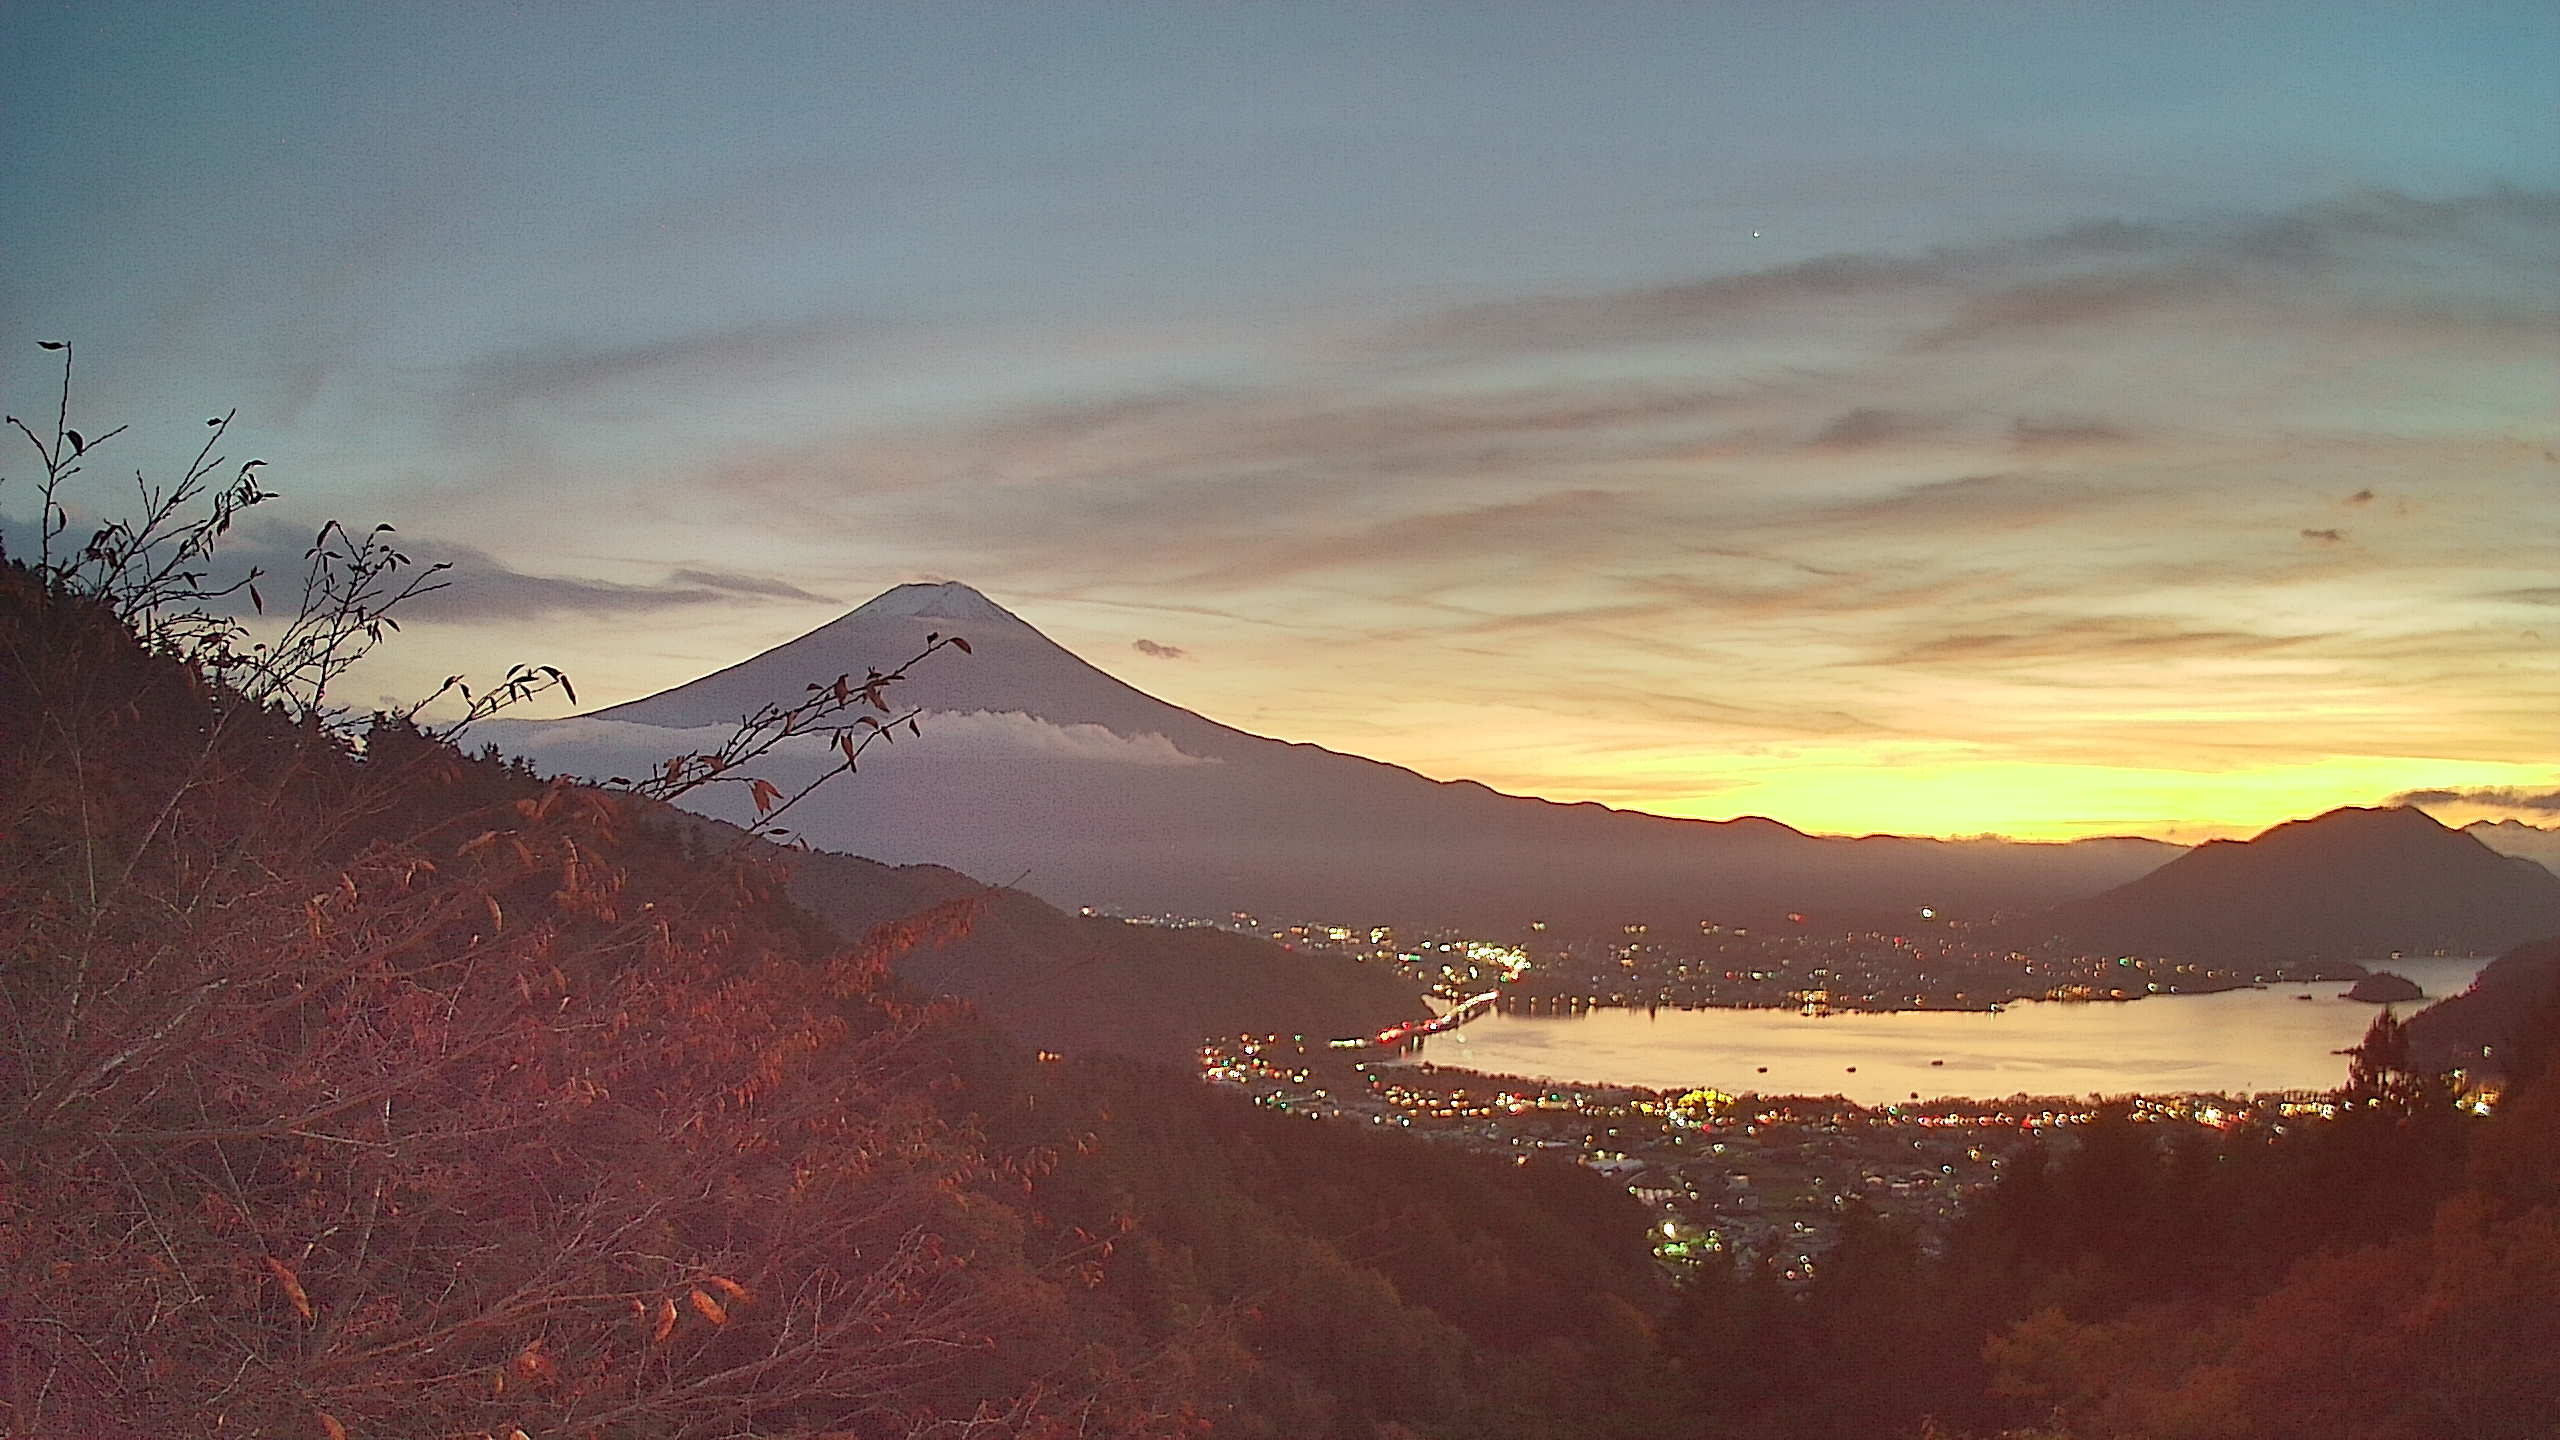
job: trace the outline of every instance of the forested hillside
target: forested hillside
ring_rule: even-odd
[[[1644,1310],[1657,1298],[1632,1201],[1578,1168],[1501,1165],[1253,1112],[1166,1072],[1034,1064],[957,1008],[911,1000],[885,969],[898,950],[966,919],[936,911],[846,942],[788,901],[782,872],[750,850],[710,853],[653,804],[537,780],[387,721],[356,746],[141,645],[115,613],[13,565],[0,582],[0,986],[8,1019],[0,1080],[0,1429],[74,1435],[1369,1435],[1390,1418],[1432,1434],[1561,1434],[1584,1376],[1645,1371]]]
[[[2078,1132],[2024,1149],[1936,1256],[1890,1222],[1853,1211],[1842,1242],[1799,1294],[1758,1266],[1707,1267],[1688,1286],[1663,1335],[1700,1436],[1856,1440],[1878,1436],[1995,1436],[2050,1440],[2541,1440],[2560,1406],[2560,1075],[2545,1070],[2509,1091],[2488,1120],[2468,1114],[2441,1080],[2407,1069],[2407,1036],[2386,1017],[2362,1045],[2331,1117],[2208,1134],[2119,1107]],[[2536,1024],[2545,1041],[2560,1036],[2560,1011],[2545,1010]]]
[[[1289,951],[1269,941],[1206,927],[1168,928],[1063,912],[1032,895],[930,865],[889,866],[855,856],[812,850],[777,850],[794,900],[843,933],[855,934],[953,902],[970,907],[966,930],[892,959],[894,973],[921,991],[967,999],[982,1018],[1031,1046],[1074,1055],[1110,1054],[1188,1068],[1203,1036],[1250,1034],[1356,1035],[1427,1016],[1419,983],[1335,953]],[[710,833],[736,832],[706,820]]]

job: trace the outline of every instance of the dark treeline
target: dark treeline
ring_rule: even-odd
[[[2051,1149],[2030,1145],[1934,1257],[1891,1221],[1853,1210],[1838,1248],[1797,1295],[1759,1266],[1708,1269],[1686,1286],[1663,1339],[1699,1436],[1840,1440],[1878,1436],[1999,1434],[2134,1440],[2411,1440],[2549,1437],[2560,1411],[2560,1075],[2521,1079],[2487,1121],[2458,1111],[2448,1086],[2408,1071],[2405,1035],[2386,1017],[2354,1058],[2339,1118],[2229,1132],[2217,1142],[2196,1128],[2142,1123],[2118,1108]],[[2560,1036],[2560,1012],[2544,1013],[2540,1034]]]

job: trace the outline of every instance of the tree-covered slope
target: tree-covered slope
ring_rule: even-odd
[[[967,999],[987,1021],[1033,1047],[1069,1054],[1111,1054],[1188,1066],[1205,1036],[1247,1034],[1356,1035],[1426,1015],[1417,983],[1340,955],[1291,951],[1267,941],[1208,928],[1169,928],[1066,913],[1018,889],[988,886],[940,866],[886,866],[857,857],[814,851],[785,852],[793,898],[849,935],[942,905],[965,905],[966,921],[902,953],[892,964],[901,978],[921,991]]]
[[[147,649],[106,609],[0,567],[0,1348],[0,1428],[14,1434],[813,1436],[1529,1435],[1570,1433],[1581,1373],[1648,1374],[1642,1218],[1594,1175],[1517,1169],[1260,1113],[1173,1070],[1038,1065],[959,1006],[919,1001],[889,966],[933,919],[842,936],[790,900],[788,874],[758,847],[706,849],[697,824],[635,799],[541,781],[395,724],[377,725],[360,750]]]

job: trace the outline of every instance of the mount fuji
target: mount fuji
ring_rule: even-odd
[[[1148,695],[1086,663],[968,585],[902,584],[827,625],[740,663],[662,693],[566,721],[490,723],[488,736],[543,768],[594,777],[636,773],[665,756],[709,747],[760,705],[801,700],[811,684],[904,662],[937,633],[965,637],[973,653],[937,653],[894,693],[924,711],[920,735],[866,753],[859,775],[832,782],[793,811],[789,820],[809,845],[895,863],[933,862],[1062,903],[1142,913],[1225,914],[1511,930],[1538,920],[1560,929],[1713,921],[1751,923],[1795,911],[1838,920],[1883,919],[1925,905],[1956,913],[2035,909],[2100,892],[2153,870],[2180,849],[2134,837],[2050,843],[1808,835],[1769,819],[1691,820],[1504,794],[1469,780],[1440,781],[1376,760],[1243,732]],[[805,751],[774,756],[768,777],[787,788],[829,763],[814,740]],[[698,806],[723,819],[747,820],[746,799],[717,787]]]

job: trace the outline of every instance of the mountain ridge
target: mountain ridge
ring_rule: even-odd
[[[971,655],[939,654],[897,689],[902,702],[928,710],[922,734],[865,763],[860,779],[794,813],[809,844],[893,863],[939,863],[979,877],[1013,878],[1051,903],[1197,915],[1262,914],[1515,929],[1536,921],[1593,929],[1628,923],[1754,922],[1793,912],[1879,919],[1925,905],[1956,913],[2035,909],[2105,889],[2161,864],[2180,847],[2129,836],[2051,843],[1809,835],[1770,817],[1707,820],[1503,793],[1472,779],[1445,780],[1321,745],[1252,734],[1155,698],[1071,653],[971,586],[946,582],[897,587],[827,624],[699,679],[568,722],[603,727],[582,737],[552,721],[489,727],[502,746],[550,767],[592,775],[619,773],[671,748],[663,731],[729,724],[765,703],[795,699],[812,683],[901,663],[939,633],[964,633]],[[744,820],[743,800],[713,796],[704,813]],[[1086,725],[1124,741],[1159,736],[1163,746],[1113,745]]]
[[[2462,827],[2463,831],[2500,853],[2531,860],[2560,874],[2560,828],[2543,827],[2512,819],[2503,819],[2496,821],[2475,821]]]
[[[2492,953],[2560,932],[2560,878],[2530,861],[2503,854],[2411,807],[2348,807],[2278,824],[2247,840],[2211,840],[2151,872],[2104,893],[2064,904],[2031,922],[2035,929],[2086,949],[2201,959],[2344,960],[2385,957],[2394,950]]]

